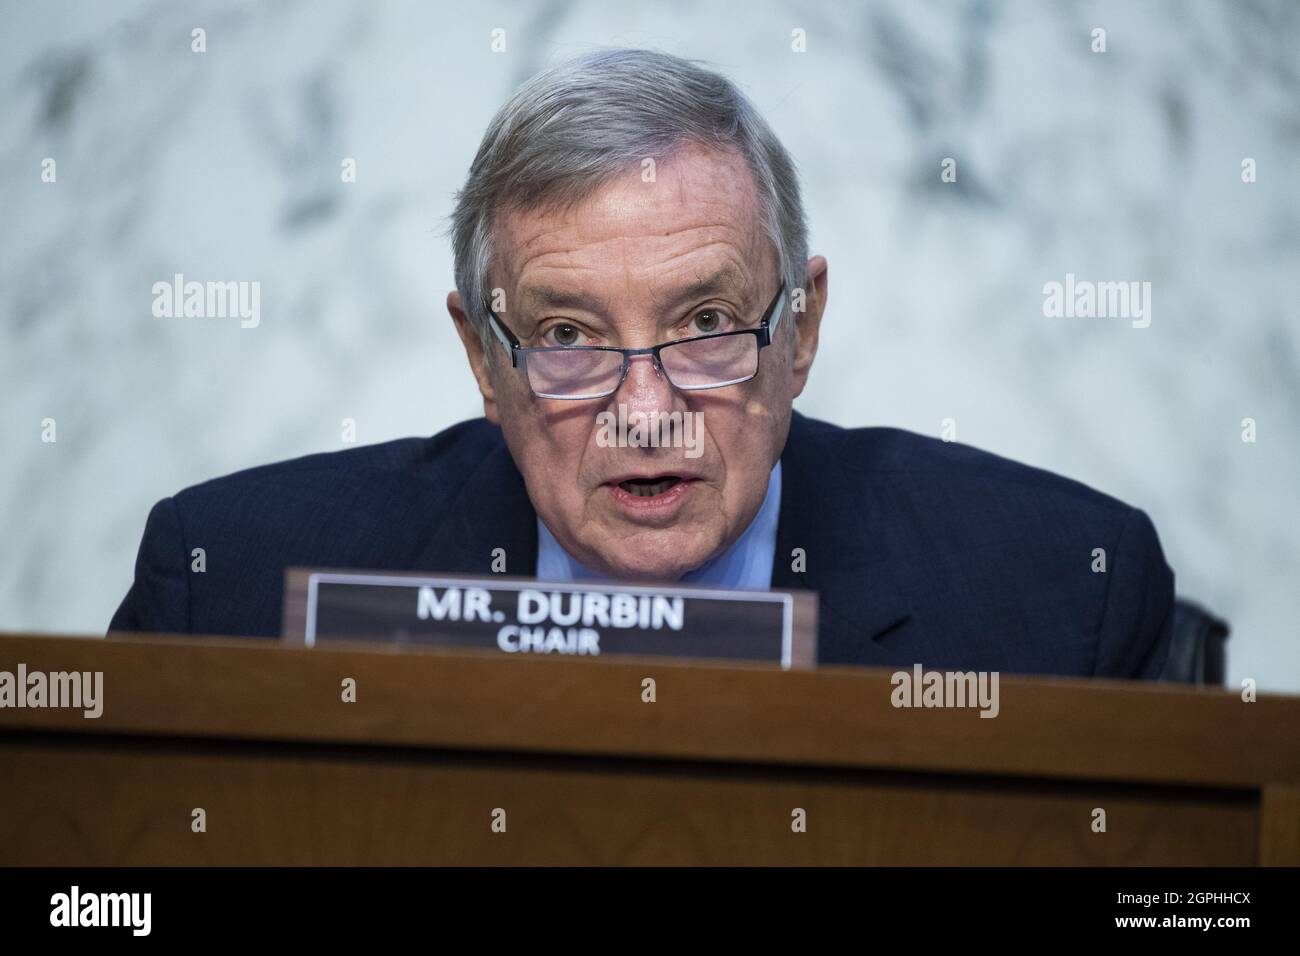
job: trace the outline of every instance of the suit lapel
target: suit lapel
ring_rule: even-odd
[[[538,544],[535,514],[522,477],[502,439],[466,479],[418,560],[423,567],[433,567],[456,573],[491,574],[495,548],[504,549],[506,574],[529,576],[535,575]]]
[[[819,592],[819,661],[826,663],[883,663],[898,656],[875,642],[888,635],[892,650],[908,638],[914,615],[895,570],[896,543],[891,540],[889,516],[882,513],[880,502],[870,495],[870,485],[845,443],[848,432],[810,420],[795,412],[792,417],[790,433],[782,458],[782,498],[771,586]],[[796,549],[803,549],[805,570],[794,570]]]

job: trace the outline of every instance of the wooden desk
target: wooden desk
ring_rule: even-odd
[[[841,668],[789,673],[767,668],[361,649],[296,649],[265,641],[146,637],[98,639],[0,635],[0,670],[103,671],[105,706],[99,720],[68,710],[0,709],[0,864],[121,865],[224,864],[1300,864],[1300,698],[1268,695],[1246,704],[1234,693],[1157,685],[1001,678],[999,717],[982,719],[975,710],[894,708],[890,672]],[[344,678],[356,679],[357,702],[341,702]],[[206,833],[190,831],[194,807],[206,811]],[[642,679],[655,679],[657,702],[642,702]],[[1093,832],[1093,808],[1106,812],[1106,833]],[[806,812],[806,833],[791,831],[796,807]],[[493,813],[505,810],[506,833],[492,832]]]

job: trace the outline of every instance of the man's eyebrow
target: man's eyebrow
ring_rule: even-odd
[[[588,292],[567,290],[545,285],[529,286],[520,291],[520,299],[527,306],[542,308],[578,309],[595,313],[603,313],[604,303],[600,297]]]
[[[720,269],[711,276],[696,279],[673,291],[660,294],[655,299],[657,307],[662,310],[667,311],[687,301],[700,299],[722,292],[735,290],[741,283],[740,277],[733,267],[727,266]]]
[[[541,308],[578,309],[602,315],[606,309],[606,303],[600,296],[584,291],[563,289],[547,285],[527,286],[519,292],[519,297],[526,307]],[[705,297],[734,289],[740,282],[740,277],[733,267],[725,266],[710,276],[696,279],[670,292],[662,293],[655,296],[656,307],[666,311],[686,301]]]

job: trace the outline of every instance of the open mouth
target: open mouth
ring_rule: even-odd
[[[677,476],[667,475],[648,478],[633,478],[618,483],[618,487],[630,494],[639,497],[654,497],[669,491],[683,480]]]

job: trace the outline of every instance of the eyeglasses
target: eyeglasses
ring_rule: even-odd
[[[617,391],[626,377],[632,356],[652,355],[655,369],[675,387],[684,391],[704,390],[743,383],[757,376],[760,351],[770,344],[784,310],[784,286],[782,282],[757,327],[675,340],[647,348],[629,349],[606,346],[564,346],[525,348],[492,309],[486,308],[494,333],[510,353],[513,368],[524,368],[533,394],[544,399],[587,400],[606,397]]]

